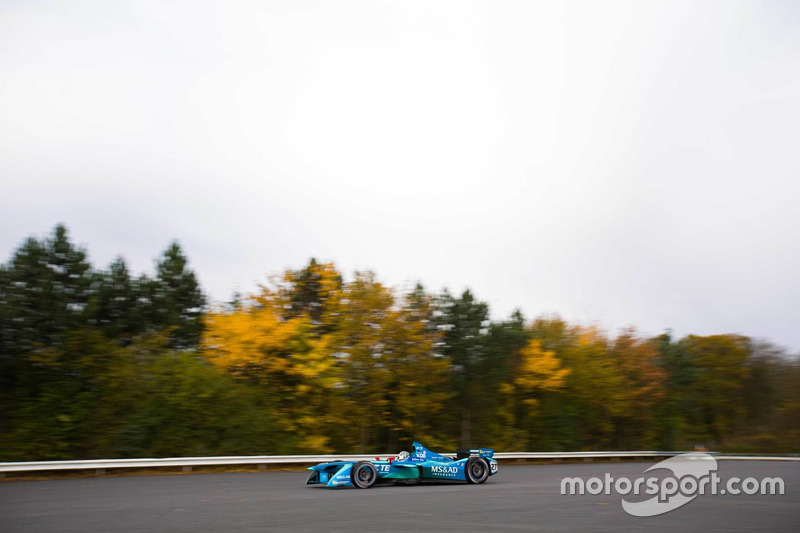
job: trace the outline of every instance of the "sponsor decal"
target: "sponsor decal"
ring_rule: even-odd
[[[382,473],[386,473],[390,471],[390,465],[386,464],[384,465],[374,465],[378,471],[378,472]]]
[[[320,481],[323,483],[327,483],[329,479],[329,474],[326,472],[321,472],[320,475]]]
[[[458,467],[454,466],[437,466],[431,466],[431,473],[433,474],[445,476],[452,476],[456,475],[458,471]]]

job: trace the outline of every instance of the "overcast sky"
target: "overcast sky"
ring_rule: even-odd
[[[302,265],[312,256],[336,261],[343,270],[374,269],[383,281],[398,287],[419,279],[431,290],[472,288],[501,319],[519,306],[529,318],[546,312],[613,331],[632,324],[648,335],[672,328],[678,335],[740,332],[800,351],[800,1],[543,2],[203,2],[139,2],[0,0],[0,251],[3,263],[28,234],[45,235],[59,220],[69,226],[74,240],[88,246],[93,264],[104,266],[121,253],[135,271],[152,271],[153,260],[172,238],[181,240],[206,291],[216,300],[227,300],[234,290],[250,292],[271,273]]]

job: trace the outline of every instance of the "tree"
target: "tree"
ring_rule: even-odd
[[[487,304],[476,300],[469,290],[465,290],[461,297],[455,298],[446,291],[436,301],[436,322],[440,330],[444,331],[439,350],[450,360],[456,401],[460,408],[460,435],[459,442],[462,447],[471,447],[473,431],[472,425],[474,412],[478,406],[474,392],[475,388],[482,379],[480,369],[486,358],[486,339],[489,322],[489,309]]]
[[[739,335],[723,335],[701,336],[690,335],[681,340],[693,372],[693,378],[687,390],[691,398],[693,429],[692,435],[700,442],[709,441],[718,444],[722,443],[726,434],[733,428],[736,421],[746,413],[745,409],[740,397],[750,372],[748,361],[752,351],[750,339]]]
[[[551,416],[555,410],[555,417],[546,419],[554,428],[541,428],[536,438],[564,448],[581,449],[588,447],[596,448],[614,446],[618,420],[629,407],[626,391],[627,385],[624,374],[609,350],[609,341],[604,332],[595,328],[575,326],[563,329],[563,322],[556,319],[551,321],[534,322],[534,339],[543,334],[542,347],[547,347],[555,353],[570,372],[558,400],[549,406]]]
[[[658,353],[654,343],[637,338],[633,329],[627,329],[615,339],[610,349],[610,355],[619,367],[624,383],[624,396],[623,401],[627,407],[616,420],[616,446],[620,449],[628,449],[632,447],[651,445],[657,442],[656,426],[657,418],[660,414],[658,407],[666,396],[666,374],[658,363]]]
[[[58,224],[53,231],[52,236],[41,241],[30,238],[16,251],[9,264],[3,268],[3,274],[0,278],[4,310],[0,341],[0,350],[5,354],[14,354],[39,346],[57,345],[65,332],[85,325],[85,311],[89,296],[92,273],[84,250],[70,243],[65,226]]]
[[[59,223],[50,236],[40,240],[30,237],[17,249],[9,262],[0,268],[0,424],[7,428],[14,407],[39,388],[35,381],[37,364],[32,361],[30,355],[38,351],[60,347],[70,331],[84,326],[86,322],[86,305],[88,300],[92,273],[84,250],[71,243],[65,227]]]
[[[670,332],[666,332],[649,340],[657,353],[657,364],[665,372],[665,396],[661,403],[656,410],[656,417],[653,430],[657,433],[656,441],[661,449],[678,449],[682,446],[689,446],[695,443],[684,442],[684,437],[691,408],[687,392],[693,375],[689,360],[684,346],[674,341]]]
[[[510,426],[519,430],[507,438],[506,443],[516,449],[525,449],[531,442],[532,423],[538,413],[539,404],[545,394],[559,390],[563,387],[570,370],[562,367],[560,359],[556,357],[555,352],[543,349],[541,340],[531,339],[520,351],[518,361],[511,380],[500,384],[499,388],[505,400],[505,407],[502,411],[504,421]]]
[[[196,348],[200,341],[203,326],[202,315],[206,301],[193,271],[188,269],[188,260],[177,242],[172,242],[157,263],[157,278],[151,286],[150,297],[153,307],[153,322],[161,327],[173,328],[170,337],[172,347],[180,349]]]
[[[337,361],[331,354],[329,337],[315,337],[310,319],[304,315],[288,319],[282,316],[282,300],[276,292],[264,287],[259,295],[248,298],[235,308],[210,312],[205,316],[205,332],[201,346],[204,357],[219,369],[243,381],[257,384],[276,429],[273,444],[280,443],[286,450],[311,452],[330,451],[331,436],[325,432],[338,409],[329,405],[335,398],[331,390],[339,383]]]
[[[413,290],[398,299],[386,315],[381,327],[383,334],[383,345],[381,349],[381,364],[385,365],[389,375],[389,381],[385,391],[387,414],[383,421],[388,435],[378,440],[388,443],[388,449],[395,450],[401,441],[423,440],[433,446],[452,446],[452,442],[436,428],[435,419],[444,409],[451,396],[447,386],[449,365],[448,360],[435,352],[435,347],[442,334],[433,325],[433,298],[425,293],[422,285],[417,285]]]
[[[318,333],[322,334],[330,332],[336,328],[336,323],[339,315],[338,311],[343,284],[341,275],[332,263],[318,263],[313,257],[306,267],[297,271],[287,270],[284,275],[279,287],[281,297],[284,302],[284,316],[291,318],[303,315],[308,316]]]
[[[392,291],[380,283],[372,272],[356,272],[354,280],[346,285],[342,297],[342,318],[339,328],[333,333],[332,348],[337,357],[342,363],[342,391],[344,395],[346,408],[354,425],[354,445],[362,453],[370,449],[391,414],[389,401],[384,391],[391,385],[392,377],[388,364],[387,339],[387,328],[394,303]]]
[[[104,440],[101,444],[115,456],[138,457],[158,456],[248,455],[278,453],[285,451],[276,446],[273,413],[264,402],[261,391],[249,384],[238,381],[222,373],[191,352],[183,351],[175,353],[163,348],[149,354],[147,346],[139,341],[126,349],[128,372],[133,373],[129,385],[120,391],[116,388],[107,389],[108,416],[118,425],[114,431],[101,433]]]
[[[123,258],[119,257],[112,262],[107,271],[95,272],[89,306],[89,316],[92,324],[101,329],[109,339],[114,339],[122,345],[129,345],[136,336],[159,329],[155,324],[148,323],[148,315],[152,312],[147,295],[153,282],[144,275],[138,279],[133,279]]]
[[[474,391],[481,400],[473,417],[481,431],[481,443],[485,442],[490,446],[510,449],[511,443],[520,442],[523,438],[515,425],[516,420],[512,421],[515,410],[502,386],[512,382],[520,365],[522,349],[528,344],[529,336],[522,313],[517,309],[507,320],[490,323],[485,341],[485,357],[477,369],[479,379],[474,382]]]

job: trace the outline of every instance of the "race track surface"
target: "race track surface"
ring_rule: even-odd
[[[304,485],[305,471],[283,472],[109,477],[39,481],[0,482],[0,532],[167,532],[358,531],[651,531],[800,531],[800,462],[727,461],[718,463],[720,477],[782,477],[786,485],[786,495],[700,496],[681,508],[664,515],[640,519],[627,515],[621,507],[620,496],[572,496],[559,494],[563,476],[601,477],[607,472],[616,476],[638,477],[651,463],[610,463],[502,466],[499,474],[481,486],[443,484],[411,486],[380,486],[368,490],[334,489]]]

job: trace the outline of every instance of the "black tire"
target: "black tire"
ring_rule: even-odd
[[[351,469],[351,478],[353,485],[358,488],[365,489],[370,488],[377,481],[378,475],[376,467],[370,461],[358,461]]]
[[[482,458],[472,457],[467,460],[465,468],[465,473],[468,483],[475,484],[482,484],[489,478],[489,466],[487,461]]]

